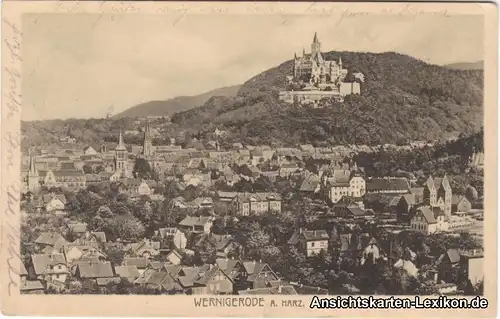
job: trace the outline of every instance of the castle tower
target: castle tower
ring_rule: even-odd
[[[143,154],[146,158],[147,157],[152,155],[152,147],[151,134],[148,120],[146,120],[146,124],[145,128],[143,146]]]
[[[313,55],[317,54],[321,52],[321,44],[318,39],[317,34],[315,31],[313,42],[311,45],[311,55]]]
[[[39,185],[39,180],[40,182],[38,171],[36,168],[35,164],[35,160],[33,156],[31,154],[31,149],[29,152],[29,165],[27,181],[28,190],[31,191],[35,190]]]
[[[118,145],[115,150],[115,172],[120,172],[122,176],[123,177],[127,176],[127,150],[123,141],[123,138],[121,128],[120,130],[119,141]]]

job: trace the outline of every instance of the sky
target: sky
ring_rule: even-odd
[[[396,52],[407,54],[433,64],[446,64],[458,62],[475,62],[483,59],[483,20],[481,16],[442,16],[421,14],[413,16],[378,15],[343,16],[267,15],[186,15],[181,17],[174,15],[130,14],[119,16],[96,14],[45,14],[26,14],[23,18],[23,102],[22,120],[104,117],[111,107],[117,113],[140,103],[155,100],[163,100],[182,95],[195,95],[217,88],[240,84],[252,77],[293,57],[294,52],[301,53],[304,46],[309,52],[313,36],[317,32],[323,51]]]

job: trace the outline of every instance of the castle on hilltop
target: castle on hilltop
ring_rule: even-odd
[[[280,92],[280,99],[289,103],[298,102],[301,104],[305,104],[309,103],[315,105],[323,98],[333,98],[339,101],[343,101],[343,97],[352,94],[361,94],[361,88],[360,83],[364,82],[364,74],[357,72],[352,74],[353,81],[347,82],[345,81],[349,71],[343,67],[342,57],[337,60],[326,60],[321,53],[321,44],[315,32],[311,48],[311,53],[307,54],[304,49],[301,57],[294,55],[293,75],[287,76],[288,90]]]
[[[325,86],[329,84],[334,84],[339,83],[344,79],[348,72],[348,70],[343,68],[341,56],[338,61],[330,60],[332,61],[325,60],[321,52],[321,44],[318,39],[317,34],[315,33],[311,47],[311,53],[307,55],[304,48],[302,57],[298,57],[295,53],[294,62],[294,72],[293,79],[302,81],[311,85],[317,84],[321,86]]]

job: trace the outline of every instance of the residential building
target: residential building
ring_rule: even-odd
[[[484,281],[484,275],[485,271],[484,264],[484,251],[481,249],[470,249],[472,250],[460,251],[459,267],[461,282],[470,282],[474,286]]]
[[[237,193],[232,202],[232,206],[236,209],[237,213],[244,216],[248,216],[251,214],[255,214],[257,215],[273,211],[276,212],[281,212],[281,196],[276,193]]]
[[[366,183],[364,178],[349,170],[334,170],[330,176],[326,173],[322,175],[323,183],[327,191],[327,196],[333,203],[337,203],[341,198],[345,196],[356,197],[361,197],[365,195],[366,189]]]
[[[150,187],[147,182],[142,180],[136,179],[126,178],[128,179],[124,179],[121,185],[120,190],[121,193],[124,193],[131,197],[148,196],[152,195],[152,191]]]
[[[67,267],[66,260],[64,254],[58,253],[51,254],[35,254],[31,255],[32,270],[35,276],[38,280],[47,281],[54,281],[65,282],[69,272]]]
[[[300,250],[304,252],[308,258],[320,254],[321,251],[328,252],[328,242],[330,238],[328,234],[325,230],[310,230],[299,228],[292,236],[288,242],[289,245],[298,246]]]
[[[179,228],[182,230],[186,230],[190,231],[194,233],[205,233],[210,234],[211,230],[213,224],[214,218],[210,216],[198,216],[200,217],[192,216],[186,216],[179,224]]]
[[[187,238],[185,234],[177,228],[175,227],[170,227],[166,228],[160,228],[158,231],[159,239],[161,240],[165,240],[169,241],[178,249],[185,249],[187,245]]]
[[[452,213],[459,212],[463,212],[467,213],[472,209],[472,205],[471,203],[465,196],[461,195],[452,195],[451,206],[452,204],[451,211]]]
[[[245,269],[245,274],[247,275],[245,279],[247,287],[251,289],[264,288],[268,287],[269,282],[275,281],[279,279],[275,272],[270,268],[268,264],[261,261],[244,261],[243,265]]]
[[[217,294],[217,295],[226,294],[231,294],[233,291],[233,282],[232,278],[219,268],[215,265],[206,265],[206,266],[201,268],[201,269],[198,273],[198,278],[194,281],[194,285],[192,288],[192,293],[196,295]]]

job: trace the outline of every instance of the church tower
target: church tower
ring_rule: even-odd
[[[115,150],[115,172],[119,172],[123,178],[124,177],[127,176],[127,150],[123,141],[123,138],[121,128],[120,130],[119,141],[118,145]]]
[[[318,39],[317,34],[315,31],[313,42],[311,45],[311,55],[313,56],[321,52],[321,44]]]
[[[27,181],[28,190],[31,191],[35,190],[40,184],[38,183],[40,182],[38,170],[36,169],[34,157],[31,154],[31,149],[29,152],[29,165]]]
[[[148,120],[146,120],[146,124],[145,128],[143,146],[143,155],[146,157],[148,157],[152,155],[152,147],[151,134]]]

